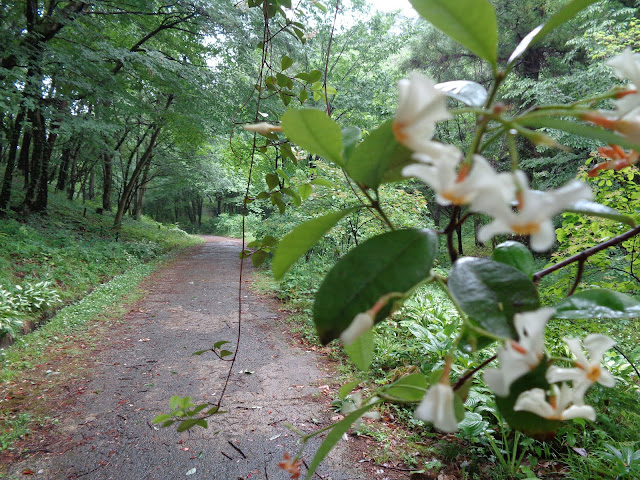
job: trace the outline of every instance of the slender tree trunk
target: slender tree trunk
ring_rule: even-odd
[[[30,120],[32,124],[33,144],[31,155],[31,159],[29,167],[29,172],[30,179],[24,201],[24,205],[28,210],[32,210],[34,203],[34,199],[40,178],[42,167],[43,157],[46,139],[45,136],[44,119],[40,109],[29,111]]]
[[[109,153],[105,153],[102,155],[103,165],[103,184],[102,205],[103,211],[107,212],[111,210],[112,206],[111,202],[111,198],[113,189],[113,170],[112,166],[113,156]]]
[[[29,156],[32,140],[32,127],[30,124],[24,131],[18,159],[18,169],[22,171],[24,178],[24,188],[26,188],[29,182]]]
[[[89,184],[88,197],[91,201],[95,199],[95,170],[93,166],[90,171],[89,178]]]
[[[0,214],[8,208],[11,195],[13,178],[13,174],[15,167],[22,122],[24,118],[24,113],[20,112],[16,117],[9,141],[9,149],[6,168],[4,174],[2,189],[0,193]]]
[[[118,209],[115,216],[114,225],[117,229],[120,227],[126,206],[130,200],[131,194],[143,169],[146,165],[146,163],[151,161],[153,151],[162,127],[162,123],[156,125],[150,139],[146,149],[133,172],[130,179],[125,186],[118,204]],[[175,94],[169,94],[165,107],[165,111],[169,108],[175,97]]]

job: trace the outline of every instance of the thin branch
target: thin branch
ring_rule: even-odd
[[[586,259],[581,259],[578,263],[578,269],[577,271],[575,280],[572,286],[567,295],[568,296],[570,296],[574,294],[582,278],[586,261]]]
[[[326,102],[328,116],[331,117],[331,109],[327,91],[328,70],[329,68],[329,60],[334,34],[335,27],[339,10],[340,0],[336,0],[336,4],[334,18],[331,33],[328,44],[326,61],[325,65],[324,80],[325,102]]]
[[[621,243],[631,238],[640,233],[640,225],[639,225],[625,233],[620,235],[600,244],[585,250],[554,265],[538,272],[533,275],[533,280],[536,284],[544,277],[570,264],[581,261],[585,261],[590,257],[603,250]]]

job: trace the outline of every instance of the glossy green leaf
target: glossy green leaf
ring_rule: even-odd
[[[556,311],[555,318],[574,319],[605,318],[635,318],[640,317],[640,303],[634,298],[629,295],[605,289],[593,289],[582,291],[564,299],[556,305]]]
[[[289,68],[294,63],[292,59],[286,55],[282,57],[281,62],[281,68],[283,71]]]
[[[410,403],[415,403],[420,402],[426,393],[427,385],[427,380],[423,374],[416,373],[405,376],[401,378],[384,389],[385,398],[390,398],[393,402]]]
[[[552,437],[555,432],[563,422],[543,418],[533,413],[525,411],[514,411],[513,408],[517,399],[522,392],[535,388],[540,388],[547,391],[550,387],[545,377],[547,369],[547,363],[544,358],[540,363],[537,368],[529,372],[516,380],[511,384],[509,395],[506,397],[495,396],[496,403],[501,414],[511,427],[539,439],[546,439]]]
[[[494,6],[487,0],[410,0],[411,4],[420,15],[440,30],[495,67],[497,60],[497,45],[498,41],[496,16]]]
[[[565,209],[566,211],[604,218],[614,220],[628,225],[635,228],[635,222],[633,218],[620,213],[613,209],[604,205],[598,203],[585,200],[582,200],[575,203],[570,207]]]
[[[308,98],[308,94],[306,90],[301,90],[299,95],[299,99],[302,105],[303,104],[304,104]]]
[[[629,141],[624,137],[616,133],[606,130],[603,128],[558,118],[530,118],[524,117],[516,121],[521,125],[539,128],[548,128],[555,129],[600,141],[612,145],[618,145],[636,150],[640,150],[640,145]]]
[[[358,337],[354,342],[349,345],[344,345],[344,349],[345,351],[356,367],[362,371],[368,371],[373,360],[375,345],[374,334],[372,330],[369,330]]]
[[[513,325],[513,317],[515,313],[534,310],[539,308],[540,304],[536,288],[528,276],[510,265],[482,258],[466,257],[458,260],[453,267],[448,282],[452,296],[466,314],[476,323],[484,329],[498,336],[515,338],[515,331]]]
[[[318,449],[310,465],[305,478],[308,480],[312,478],[317,468],[324,459],[337,443],[341,440],[343,436],[349,429],[353,423],[357,420],[365,413],[377,405],[374,403],[360,408],[350,413],[342,420],[334,425]]]
[[[435,84],[435,88],[443,92],[448,96],[457,100],[467,105],[475,107],[483,107],[488,98],[488,93],[484,86],[476,82],[464,80],[458,80]]]
[[[348,327],[356,314],[367,311],[384,295],[395,292],[404,293],[409,291],[428,277],[437,252],[438,238],[436,233],[430,230],[408,229],[390,232],[374,237],[362,243],[345,254],[326,276],[316,295],[313,315],[318,334],[323,344],[339,337],[340,333]],[[391,312],[391,304],[379,310],[375,322],[382,320]]]
[[[307,221],[298,226],[283,238],[279,243],[273,259],[272,266],[274,276],[277,280],[281,279],[289,268],[303,255],[311,248],[342,218],[361,207],[354,207],[352,208],[327,214],[321,217],[316,218]]]
[[[533,256],[530,250],[524,245],[518,242],[512,241],[508,241],[498,245],[495,249],[492,256],[495,261],[503,263],[515,267],[530,278],[532,278],[536,270]]]
[[[392,128],[393,121],[390,120],[371,132],[369,136],[355,148],[348,161],[346,167],[349,176],[359,183],[374,189],[385,181],[391,181],[403,179],[400,173],[402,168],[412,162],[411,151],[396,141]]]
[[[294,110],[289,109],[282,117],[282,128],[289,139],[310,153],[318,155],[334,163],[339,166],[344,166],[342,154],[343,147],[341,130],[337,123],[330,119],[325,112],[316,109]]]

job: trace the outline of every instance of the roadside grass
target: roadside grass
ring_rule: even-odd
[[[595,321],[574,321],[552,320],[546,337],[553,353],[569,355],[562,338],[568,336],[583,337],[588,333],[601,333],[613,336],[628,359],[612,349],[605,357],[607,367],[618,379],[616,387],[609,389],[594,385],[586,399],[598,412],[597,421],[592,423],[579,419],[566,423],[555,438],[544,442],[525,437],[513,431],[503,421],[490,393],[478,377],[466,401],[466,417],[456,435],[444,435],[433,430],[431,426],[413,418],[413,406],[387,406],[382,409],[380,422],[366,421],[358,434],[369,439],[370,457],[375,464],[399,464],[415,472],[437,472],[457,478],[474,479],[538,478],[543,479],[640,479],[640,432],[639,380],[631,363],[640,364],[640,334],[635,320]],[[370,372],[358,372],[346,358],[339,344],[331,344],[322,351],[337,362],[336,385],[359,379],[364,398],[373,393],[373,387],[390,383],[405,374],[419,370],[428,377],[443,366],[442,359],[452,345],[459,320],[455,308],[435,285],[423,286],[393,317],[376,326],[376,350]],[[257,289],[276,295],[283,303],[283,310],[288,311],[290,331],[309,345],[319,345],[312,320],[314,294],[333,260],[311,257],[308,261],[300,260],[279,284],[265,270],[257,272]],[[453,374],[459,376],[485,359],[457,349]],[[469,252],[486,255],[489,251],[469,245]],[[542,269],[546,260],[540,257],[537,261]],[[340,400],[336,398],[335,404],[339,410]]]
[[[144,217],[141,221],[126,218],[118,232],[112,229],[113,215],[93,213],[98,206],[92,203],[80,204],[51,193],[48,214],[19,218],[12,212],[0,220],[0,295],[0,338],[11,335],[13,343],[0,349],[0,454],[14,448],[15,442],[26,437],[33,428],[47,428],[55,419],[48,418],[48,402],[55,401],[54,391],[84,368],[80,364],[91,360],[91,352],[105,328],[121,317],[142,294],[138,287],[142,280],[181,249],[197,244],[203,241],[172,226],[166,226]],[[48,371],[45,365],[54,358],[60,360],[60,372]],[[35,324],[35,330],[24,334],[22,324]]]

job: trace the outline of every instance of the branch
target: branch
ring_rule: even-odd
[[[639,225],[625,233],[620,235],[600,244],[585,250],[554,265],[538,272],[533,275],[533,280],[536,284],[544,277],[570,264],[581,261],[584,262],[590,257],[603,250],[621,243],[631,238],[640,233],[640,225]]]

